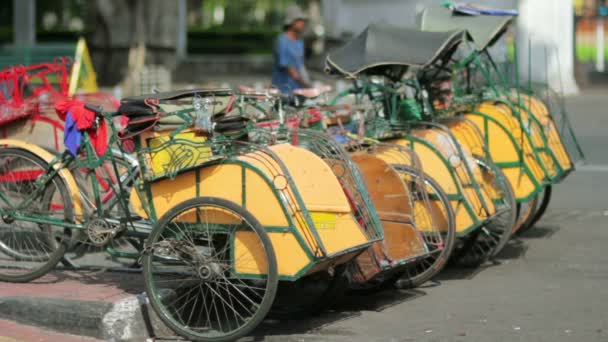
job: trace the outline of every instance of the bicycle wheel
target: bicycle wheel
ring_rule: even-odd
[[[517,211],[518,217],[516,227],[514,231],[516,235],[519,235],[522,228],[528,226],[531,221],[533,220],[535,212],[537,211],[539,203],[539,195],[533,196],[533,198],[526,202],[517,204]]]
[[[410,186],[414,195],[415,222],[418,229],[422,231],[423,237],[430,252],[428,256],[407,266],[405,270],[397,281],[396,286],[400,288],[411,288],[419,286],[432,278],[444,268],[454,249],[456,237],[455,217],[448,197],[438,183],[427,174],[422,175],[427,194],[431,205],[426,205],[418,184],[414,179],[421,176],[417,171],[405,166],[395,166],[398,171],[411,177]]]
[[[54,268],[66,252],[66,238],[69,231],[61,226],[61,222],[74,222],[73,203],[66,185],[60,177],[56,176],[46,181],[42,180],[48,168],[48,163],[29,151],[4,147],[0,152],[0,228],[0,281],[15,282],[27,282],[39,278]],[[50,218],[57,222],[56,225],[28,222],[33,218]],[[23,201],[31,196],[31,201],[28,205],[22,206]]]
[[[244,336],[262,322],[274,300],[278,284],[277,263],[270,239],[261,224],[247,211],[234,203],[219,198],[201,197],[186,201],[169,210],[157,223],[148,239],[142,260],[146,291],[152,306],[163,322],[181,336],[194,341],[232,341]]]
[[[477,267],[496,255],[502,250],[509,240],[511,236],[517,220],[516,200],[512,188],[503,172],[499,168],[491,166],[479,160],[477,161],[481,168],[483,177],[494,185],[495,197],[492,198],[497,211],[492,218],[483,226],[470,235],[464,238],[463,246],[455,256],[455,260],[456,264],[466,267]]]
[[[549,205],[552,195],[552,186],[546,186],[543,192],[542,198],[538,207],[534,213],[530,221],[524,224],[517,233],[519,235],[523,234],[533,228],[536,223],[540,220],[545,213]]]

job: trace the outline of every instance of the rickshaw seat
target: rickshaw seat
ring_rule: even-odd
[[[331,91],[332,87],[328,85],[312,88],[307,88],[297,89],[292,92],[296,95],[298,95],[311,99],[316,98],[322,95]]]

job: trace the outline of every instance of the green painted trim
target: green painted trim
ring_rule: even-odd
[[[16,220],[41,224],[45,224],[68,228],[84,230],[87,229],[83,225],[79,224],[69,223],[62,219],[55,219],[49,218],[45,216],[32,215],[28,216],[18,215],[11,216]]]
[[[564,171],[559,162],[554,152],[550,149],[549,141],[545,133],[542,125],[527,106],[519,101],[520,102],[516,104],[518,108],[523,109],[527,113],[529,118],[536,124],[537,128],[545,146],[544,148],[546,152],[550,155],[558,169],[558,175],[561,175]],[[559,178],[557,176],[553,178]]]
[[[410,140],[410,143],[413,148],[414,143],[419,143],[426,146],[432,150],[439,157],[450,172],[453,181],[456,186],[459,190],[458,196],[460,196],[460,202],[464,204],[465,209],[471,218],[473,219],[474,225],[478,222],[478,219],[468,200],[466,198],[463,193],[462,186],[456,177],[454,173],[450,164],[436,148],[431,144],[425,140],[420,139],[411,135],[407,135],[406,138]],[[449,198],[455,194],[447,194]]]
[[[525,161],[523,149],[519,144],[516,139],[510,131],[501,122],[494,118],[484,113],[477,111],[473,111],[468,114],[484,117],[484,121],[490,121],[494,123],[506,133],[510,140],[512,144],[516,149],[520,157],[520,162],[512,162],[517,164],[512,167],[519,167],[522,168],[526,174],[531,180],[533,183],[535,188],[534,192],[538,192],[542,190],[542,184],[534,175]],[[502,167],[502,163],[494,163],[497,165]],[[509,164],[508,167],[511,167]]]
[[[106,253],[113,257],[120,258],[132,259],[136,260],[142,255],[139,253],[132,253],[122,252],[118,251],[111,247],[107,247],[105,250]]]
[[[450,138],[453,144],[455,145],[458,155],[462,162],[465,170],[478,197],[481,204],[486,213],[490,214],[490,209],[483,196],[481,192],[481,189],[475,178],[473,173],[469,167],[466,161],[467,159],[463,152],[459,141],[455,137],[449,129],[449,128],[445,126],[438,123],[421,121],[416,124],[426,125],[433,127],[446,133]]]
[[[245,168],[241,168],[241,199],[243,208],[245,208],[247,207],[246,192],[246,170]]]
[[[306,241],[301,235],[297,228],[289,211],[286,205],[282,199],[281,195],[278,191],[273,185],[271,180],[258,168],[252,165],[241,160],[232,159],[232,160],[224,162],[224,164],[232,164],[240,166],[243,168],[251,170],[262,178],[268,185],[278,201],[289,224],[292,235],[293,233],[300,245],[311,260],[314,260],[318,257],[316,257]],[[288,184],[295,189],[292,181],[288,179]],[[311,224],[311,231],[315,229]],[[294,193],[298,192],[294,189]],[[308,215],[308,212],[305,213]]]
[[[499,97],[495,98],[488,97],[483,100],[491,101],[499,103],[506,105],[510,109],[511,113],[514,117],[518,119],[521,128],[522,134],[528,141],[534,153],[536,159],[539,164],[545,175],[545,178],[551,180],[552,176],[549,176],[549,172],[538,152],[536,145],[533,142],[532,138],[528,132],[524,129],[525,125],[524,126],[523,120],[517,109],[511,102]]]

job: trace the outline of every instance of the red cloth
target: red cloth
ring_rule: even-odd
[[[78,100],[61,100],[56,102],[55,109],[61,120],[65,121],[68,112],[70,112],[74,121],[76,122],[76,126],[80,131],[90,129],[94,124],[96,113],[85,108],[85,103]],[[95,149],[98,156],[102,156],[107,151],[108,143],[107,124],[105,120],[101,120],[98,129],[95,131],[90,131],[89,136],[92,144]]]
[[[95,117],[95,113],[85,108],[85,103],[81,101],[77,100],[61,100],[56,102],[55,109],[60,119],[64,121],[68,111],[72,114],[72,117],[76,123],[77,128],[80,130],[84,130],[89,128],[93,125]]]

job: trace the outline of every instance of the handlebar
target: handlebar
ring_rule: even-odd
[[[103,108],[101,106],[97,106],[86,104],[83,106],[88,110],[92,111],[93,112],[98,116],[102,116],[103,112]]]

